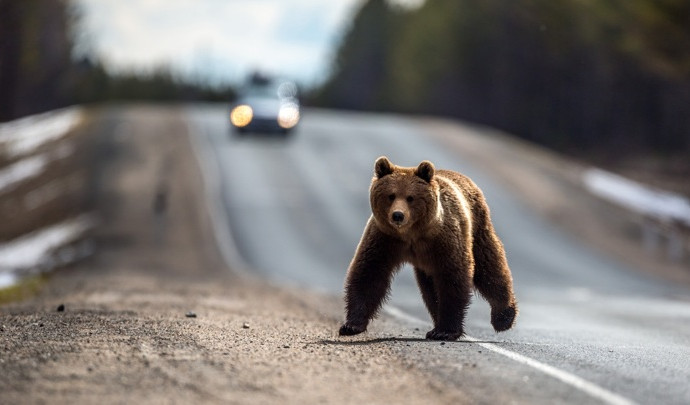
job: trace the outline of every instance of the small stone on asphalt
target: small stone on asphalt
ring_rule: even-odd
[[[60,304],[57,308],[57,312],[64,312],[65,308],[64,304]]]
[[[249,323],[245,322],[244,322],[242,326],[244,329],[248,329],[249,327]]]
[[[195,313],[191,311],[190,311],[188,312],[187,312],[185,316],[189,318],[195,318],[197,317],[196,313]]]

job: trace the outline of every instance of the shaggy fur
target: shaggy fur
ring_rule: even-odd
[[[354,335],[365,331],[370,320],[375,317],[388,295],[392,278],[397,269],[405,262],[411,263],[424,301],[435,326],[425,337],[435,340],[455,340],[464,334],[463,323],[474,286],[491,305],[491,322],[496,332],[505,331],[513,326],[518,310],[512,287],[512,279],[502,243],[496,235],[490,219],[489,210],[481,190],[468,178],[461,174],[446,170],[436,170],[431,162],[423,161],[416,169],[394,166],[386,157],[380,157],[375,164],[375,175],[370,186],[370,202],[373,213],[368,222],[349,268],[345,285],[346,320],[339,330],[340,335]]]

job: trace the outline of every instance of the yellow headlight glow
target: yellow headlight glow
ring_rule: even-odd
[[[251,107],[247,105],[239,105],[234,108],[231,112],[230,118],[232,124],[238,127],[244,127],[248,125],[252,121],[253,115],[253,111]]]

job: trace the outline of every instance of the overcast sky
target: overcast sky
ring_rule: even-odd
[[[82,39],[102,60],[114,69],[139,68],[168,65],[175,71],[224,82],[242,80],[250,70],[259,69],[270,73],[283,75],[306,84],[312,84],[323,78],[330,65],[335,46],[360,0],[75,0],[82,9]]]

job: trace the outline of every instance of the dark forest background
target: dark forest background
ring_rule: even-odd
[[[330,80],[314,95],[318,103],[339,108],[443,115],[492,126],[552,148],[604,162],[646,159],[690,180],[690,0],[427,0],[421,8],[411,11],[393,7],[383,0],[367,0],[356,15],[338,51]]]
[[[88,54],[75,58],[74,49],[79,13],[68,0],[0,0],[0,122],[31,114],[74,104],[82,104],[107,101],[148,100],[158,101],[193,100],[228,101],[234,95],[232,87],[216,88],[177,77],[166,66],[146,72],[136,72],[112,74],[101,63]]]
[[[540,144],[584,158],[595,163],[644,173],[669,175],[690,184],[690,100],[690,0],[427,0],[421,8],[409,10],[393,6],[383,0],[364,0],[336,51],[330,77],[322,86],[308,93],[307,104],[338,108],[440,115],[492,126]],[[68,105],[115,100],[231,100],[233,88],[215,88],[181,79],[164,67],[145,73],[111,73],[87,52],[75,59],[75,31],[79,17],[68,0],[0,0],[0,121]]]

